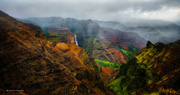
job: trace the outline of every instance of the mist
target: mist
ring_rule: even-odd
[[[25,0],[0,0],[0,10],[1,10],[7,13],[11,16],[22,19],[22,18],[39,17],[54,17],[73,18],[81,20],[87,20],[89,19],[101,21],[117,21],[116,25],[108,22],[108,24],[104,26],[98,23],[101,27],[106,27],[121,30],[119,31],[129,32],[133,32],[137,33],[143,38],[151,41],[154,43],[159,42],[168,43],[176,40],[180,38],[180,27],[178,26],[180,19],[180,0],[125,0],[127,1],[121,0],[33,0],[29,1]],[[58,23],[60,22],[56,22],[54,23]]]
[[[0,10],[1,10],[9,14],[14,17],[20,18],[35,17],[49,17],[53,16],[58,17],[62,17],[66,18],[68,17],[80,19],[89,19],[107,21],[116,21],[121,22],[126,24],[135,25],[139,22],[143,22],[143,20],[161,20],[170,21],[174,22],[180,19],[180,1],[178,0],[125,0],[127,1],[121,0],[29,0],[31,1],[23,0],[0,0]]]

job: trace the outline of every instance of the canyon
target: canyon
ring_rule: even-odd
[[[137,33],[127,32],[123,32],[119,30],[115,29],[100,27],[97,23],[92,20],[79,20],[71,18],[51,17],[45,17],[43,18],[33,18],[21,19],[21,21],[28,23],[32,23],[37,25],[40,26],[44,33],[46,34],[50,33],[51,35],[51,31],[48,30],[48,27],[65,27],[69,29],[70,31],[76,35],[78,43],[78,46],[88,51],[90,54],[92,56],[96,59],[106,61],[122,63],[125,63],[138,52],[144,47],[147,41],[140,37]],[[52,42],[63,42],[65,41],[57,40],[55,41]],[[58,37],[63,38],[62,36],[60,37],[60,36]],[[63,31],[59,31],[59,33],[61,32]]]
[[[164,94],[169,94],[180,95],[180,76],[179,78],[180,72],[180,40],[173,39],[174,42],[166,44],[159,42],[154,44],[154,42],[148,41],[141,37],[141,36],[147,33],[140,35],[135,32],[130,32],[104,27],[100,27],[97,22],[90,20],[79,20],[71,18],[51,17],[20,19],[16,19],[1,11],[0,12],[0,89],[0,95],[32,95],[36,94],[49,95],[119,95],[134,94],[138,95],[151,94],[155,94],[159,95]],[[142,33],[141,29],[153,30],[155,31],[146,35],[152,36],[159,35],[154,27],[144,27],[135,28]],[[14,90],[20,90],[18,91],[12,91]]]

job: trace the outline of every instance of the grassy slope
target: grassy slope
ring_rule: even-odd
[[[119,67],[123,64],[119,63],[113,63],[108,61],[104,61],[96,59],[95,58],[95,62],[100,64],[100,66],[107,68],[112,68],[116,69],[121,68]]]

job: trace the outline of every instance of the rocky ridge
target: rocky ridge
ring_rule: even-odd
[[[116,77],[114,81],[113,80],[109,86],[115,92],[119,95],[124,94],[135,94],[140,95],[152,93],[150,94],[180,94],[179,84],[180,76],[179,78],[180,72],[180,59],[179,61],[180,55],[180,47],[178,46],[174,46],[166,45],[161,43],[157,43],[154,45],[150,42],[148,42],[146,48],[142,49],[142,51],[138,54],[126,64],[123,64],[120,68],[119,73]]]

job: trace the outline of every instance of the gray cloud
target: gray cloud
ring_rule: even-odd
[[[150,19],[148,18],[155,19],[162,19],[162,20],[166,19],[170,21],[173,20],[179,19],[180,15],[180,0],[125,0],[88,0],[37,0],[28,0],[30,1],[24,0],[0,0],[0,10],[2,10],[6,12],[12,16],[19,17],[43,17],[52,16],[71,17],[81,19],[87,19],[108,20],[123,20],[144,19]],[[166,14],[165,17],[160,17],[162,13],[162,15]],[[151,16],[149,15],[154,14]]]

